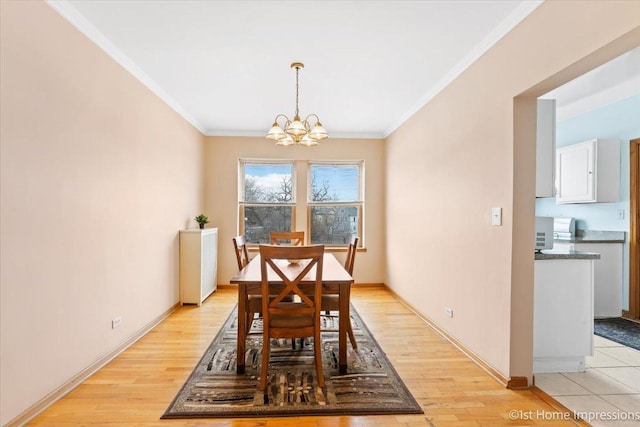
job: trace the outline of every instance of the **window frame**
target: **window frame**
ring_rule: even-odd
[[[240,235],[246,235],[245,224],[245,209],[248,207],[291,207],[290,231],[295,229],[297,204],[296,179],[297,172],[295,160],[289,159],[245,159],[241,158],[238,162],[238,175],[239,179],[237,191],[238,191],[238,229]],[[248,202],[244,200],[245,196],[245,180],[246,176],[245,165],[286,165],[291,167],[291,201],[279,203],[269,202]],[[257,247],[258,243],[247,242],[248,247]]]
[[[360,160],[309,160],[307,163],[307,181],[306,185],[307,191],[307,215],[306,232],[308,235],[308,240],[311,244],[312,229],[312,209],[315,207],[327,207],[331,206],[350,207],[355,207],[358,211],[358,223],[357,230],[359,238],[358,248],[364,248],[365,240],[363,232],[364,226],[365,203],[364,193],[365,160]],[[358,200],[338,202],[334,201],[312,201],[313,190],[312,192],[313,175],[312,170],[314,165],[321,166],[356,166],[358,170]],[[344,248],[348,247],[349,243],[341,244],[331,243],[326,246],[337,248]]]

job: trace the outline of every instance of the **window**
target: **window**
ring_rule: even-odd
[[[351,237],[355,235],[362,236],[363,200],[363,187],[362,183],[363,171],[363,161],[356,162],[310,162],[309,166],[308,193],[308,207],[309,211],[308,232],[311,237],[311,244],[325,244],[335,246],[348,245]]]
[[[292,231],[292,226],[295,216],[295,170],[293,161],[253,161],[240,160],[239,206],[240,226],[240,234],[245,234],[248,243],[269,243],[269,234],[274,231]]]

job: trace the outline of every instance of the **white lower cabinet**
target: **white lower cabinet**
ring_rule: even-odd
[[[585,357],[593,354],[593,259],[559,259],[555,260],[536,260],[534,266],[534,352],[533,373],[570,372],[581,372],[585,370]]]
[[[599,253],[601,258],[594,261],[594,314],[595,318],[611,317],[621,317],[622,308],[623,268],[623,243],[575,243],[574,246],[576,251],[582,251]]]
[[[218,228],[209,228],[207,229],[189,229],[180,231],[180,303],[185,304],[195,304],[200,305],[217,287],[217,256]]]

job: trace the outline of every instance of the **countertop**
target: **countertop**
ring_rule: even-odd
[[[580,259],[593,260],[600,259],[600,254],[598,253],[581,251],[569,250],[543,250],[543,251],[535,253],[535,260],[560,260],[565,259],[569,260],[574,259]]]
[[[561,243],[625,243],[625,231],[608,231],[586,230],[576,230],[576,236],[570,239],[554,239],[554,242]]]

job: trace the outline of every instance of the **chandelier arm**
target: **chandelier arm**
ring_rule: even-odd
[[[275,117],[274,122],[274,123],[278,123],[278,119],[282,117],[283,118],[285,119],[285,123],[284,127],[286,127],[292,121],[284,114],[279,114]]]
[[[316,124],[320,122],[318,115],[314,113],[311,113],[306,116],[304,120],[305,123],[309,124],[308,120],[313,117],[317,121],[313,124]]]

